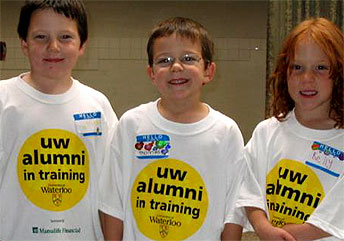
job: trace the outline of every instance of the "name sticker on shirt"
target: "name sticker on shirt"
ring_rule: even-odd
[[[83,136],[101,136],[102,134],[101,121],[101,112],[91,112],[87,113],[83,113],[75,114],[73,115],[76,127],[77,132],[81,134]]]
[[[306,162],[307,165],[319,170],[320,170],[330,175],[335,177],[339,177],[344,164],[344,152],[342,151],[316,141],[314,141],[311,147],[313,151],[312,152],[310,158]]]
[[[142,159],[148,159],[167,158],[169,153],[170,148],[171,149],[169,136],[161,134],[152,134],[148,135],[144,135],[136,136],[136,142],[134,147],[136,151],[136,154],[137,158]]]

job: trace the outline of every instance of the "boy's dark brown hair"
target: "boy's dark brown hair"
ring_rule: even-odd
[[[56,13],[61,14],[76,21],[77,23],[78,32],[80,37],[80,48],[87,41],[88,35],[88,25],[86,8],[81,0],[26,0],[25,3],[21,9],[17,31],[20,38],[26,41],[29,26],[31,18],[33,12],[37,10],[48,9],[53,9]]]
[[[332,97],[330,103],[329,117],[335,121],[335,128],[344,128],[343,109],[344,102],[343,95],[343,72],[344,50],[344,35],[337,26],[330,21],[324,18],[316,18],[304,21],[295,27],[285,40],[282,49],[281,53],[278,58],[276,67],[274,72],[270,78],[269,82],[272,94],[272,99],[270,109],[270,114],[275,117],[280,121],[284,120],[289,112],[294,108],[295,104],[288,92],[287,77],[291,70],[291,64],[293,61],[295,54],[295,46],[300,40],[307,39],[311,39],[316,42],[328,58],[330,63],[330,77],[333,81],[333,86]]]
[[[153,67],[153,55],[154,57],[153,49],[155,40],[162,37],[167,37],[175,33],[177,35],[184,38],[187,38],[194,42],[199,40],[201,44],[202,53],[202,57],[205,63],[205,68],[207,68],[209,64],[213,62],[214,44],[209,35],[206,29],[199,23],[191,19],[182,17],[174,17],[161,22],[152,30],[152,33],[148,41],[147,46],[148,62],[150,67]]]

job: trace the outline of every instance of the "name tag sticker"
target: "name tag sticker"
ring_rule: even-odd
[[[327,145],[315,141],[312,146],[312,151],[311,156],[310,156],[308,161],[306,161],[306,164],[312,167],[328,174],[335,177],[339,177],[343,166],[344,155],[343,151],[339,150]]]
[[[101,136],[102,134],[101,121],[101,112],[91,112],[87,113],[83,113],[75,114],[73,115],[77,132],[83,136]]]

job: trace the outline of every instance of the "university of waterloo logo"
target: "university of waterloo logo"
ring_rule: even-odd
[[[159,224],[159,232],[161,237],[164,238],[168,235],[169,230],[169,226],[165,224],[161,224],[160,226]]]
[[[61,205],[62,201],[62,194],[60,193],[53,193],[52,196],[52,201],[54,205],[58,207],[59,206]]]

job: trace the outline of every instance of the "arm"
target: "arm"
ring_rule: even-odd
[[[331,235],[324,231],[308,223],[303,223],[305,224],[288,224],[283,227],[283,229],[294,236],[296,240],[313,240],[327,237],[331,236]]]
[[[234,241],[241,240],[242,232],[242,227],[239,225],[230,223],[226,223],[223,231],[221,235],[221,240],[224,241]]]
[[[261,240],[286,241],[296,241],[294,237],[286,231],[280,228],[274,227],[269,221],[264,211],[258,208],[250,207],[246,207],[247,215],[250,222],[254,228],[255,231]]]
[[[106,214],[102,212],[100,212],[100,214],[101,224],[105,240],[108,241],[108,240],[117,241],[122,240],[123,236],[123,224],[122,220],[119,219]]]

